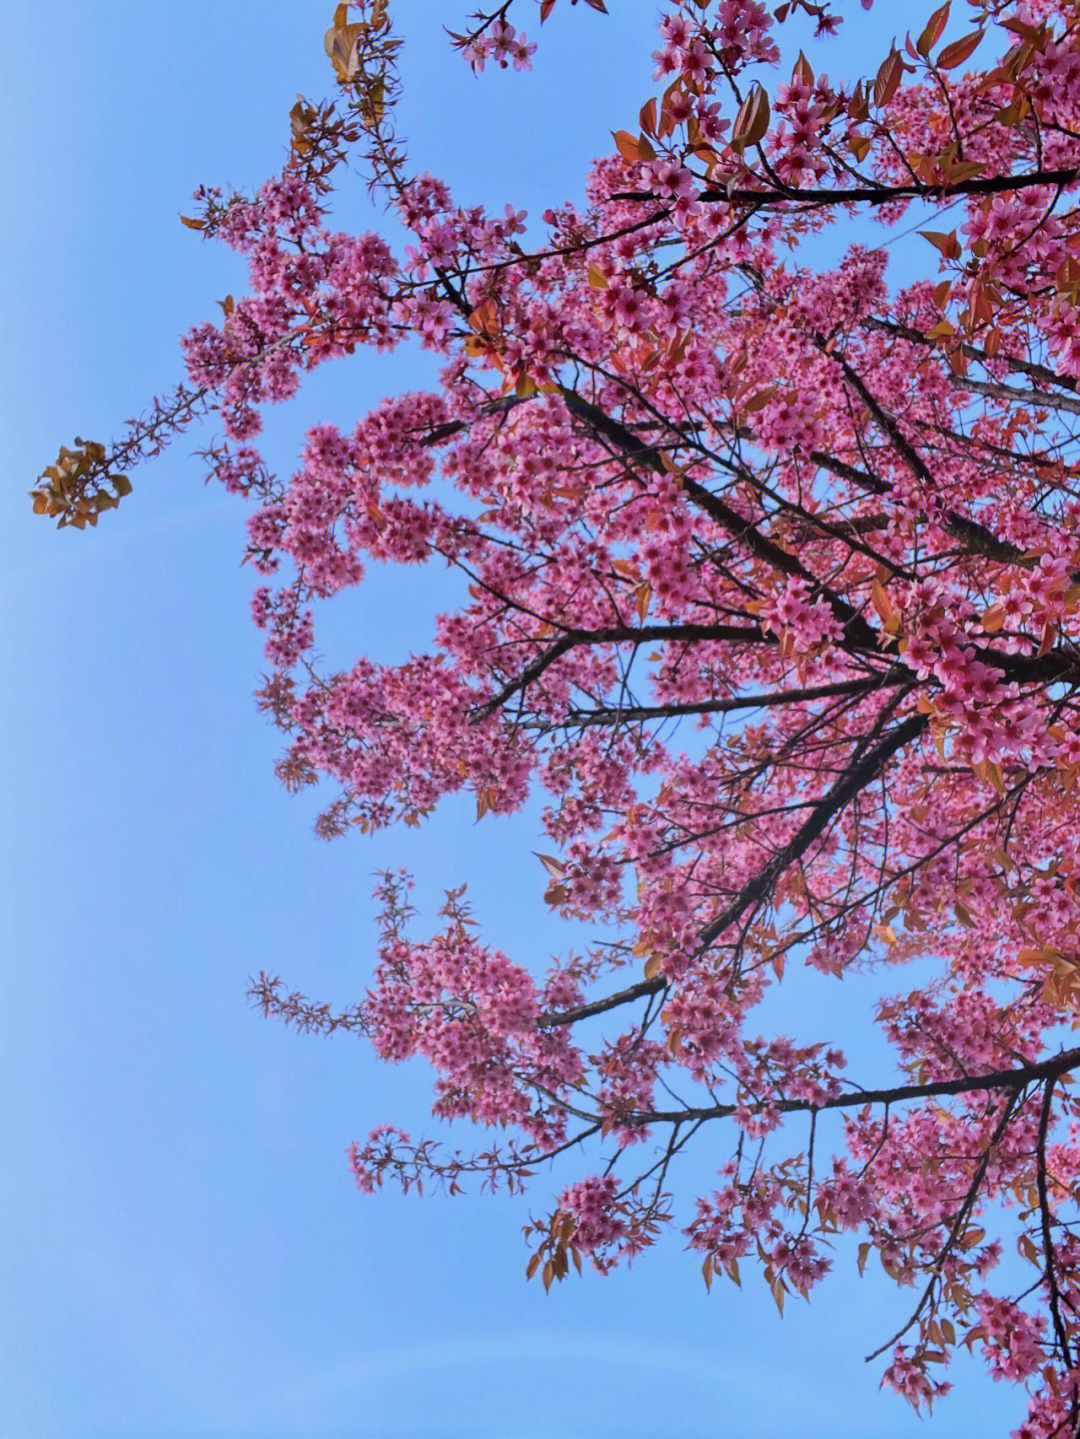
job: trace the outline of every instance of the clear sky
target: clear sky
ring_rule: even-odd
[[[430,926],[442,889],[466,880],[487,938],[535,965],[566,942],[545,913],[532,817],[475,824],[467,803],[448,804],[424,829],[322,845],[310,832],[317,803],[287,796],[272,775],[278,740],[250,699],[262,671],[259,635],[249,622],[242,503],[201,485],[196,436],[134,476],[135,493],[93,533],[60,532],[31,516],[25,489],[75,434],[102,440],[181,376],[177,336],[244,283],[241,261],[178,225],[199,182],[250,188],[280,167],[294,96],[331,92],[322,42],[331,0],[183,0],[169,8],[126,0],[24,4],[6,14],[0,101],[4,115],[0,351],[4,518],[0,531],[2,877],[0,1439],[171,1436],[469,1436],[550,1439],[731,1434],[749,1439],[883,1439],[915,1433],[919,1422],[861,1359],[907,1317],[913,1296],[870,1274],[860,1282],[847,1249],[809,1307],[793,1300],[781,1322],[761,1281],[706,1291],[677,1234],[627,1271],[543,1289],[524,1282],[526,1201],[358,1196],[346,1171],[345,1146],[384,1119],[430,1132],[424,1067],[386,1068],[355,1040],[299,1037],[265,1020],[245,1002],[247,976],[267,967],[313,996],[344,1005],[363,994],[372,963],[372,871],[406,863]],[[653,4],[610,0],[611,19],[560,4],[530,75],[469,75],[438,29],[462,21],[467,1],[396,0],[406,89],[400,122],[416,165],[448,178],[460,201],[539,210],[580,193],[585,166],[650,93]],[[336,602],[325,652],[393,659],[425,644],[446,580],[412,571],[374,577],[357,597]],[[351,422],[384,396],[428,382],[424,357],[402,352],[326,368],[266,427],[266,453],[287,470],[311,421]],[[932,1422],[953,1439],[1007,1432],[1020,1419],[1021,1399],[960,1362],[954,1395]],[[838,48],[830,73],[852,75],[881,58],[901,9],[880,4]],[[801,1017],[825,1038],[815,1007],[844,1029],[836,992],[797,990]],[[342,226],[376,224],[359,183],[337,202]],[[702,1191],[725,1153],[705,1140],[693,1161]],[[536,1213],[552,1191],[538,1175]]]

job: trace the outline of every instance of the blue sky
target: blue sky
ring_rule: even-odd
[[[195,437],[134,476],[136,493],[94,533],[60,532],[31,517],[25,489],[74,434],[103,439],[180,375],[177,336],[244,283],[240,261],[178,225],[199,182],[251,187],[280,166],[292,100],[330,92],[322,41],[330,0],[158,7],[113,0],[103,5],[13,6],[5,34],[1,355],[5,517],[0,533],[0,619],[6,675],[0,696],[2,1043],[0,1434],[3,1439],[163,1436],[508,1436],[581,1439],[612,1435],[902,1436],[919,1424],[861,1358],[905,1319],[912,1295],[855,1274],[849,1253],[809,1307],[793,1302],[781,1323],[763,1284],[706,1292],[677,1235],[626,1271],[543,1289],[523,1282],[525,1201],[358,1196],[345,1169],[345,1145],[385,1119],[430,1132],[423,1067],[386,1068],[356,1042],[298,1037],[264,1020],[244,1001],[247,977],[265,966],[315,996],[343,1005],[364,993],[373,945],[372,871],[403,862],[417,874],[416,900],[430,920],[444,888],[466,879],[486,936],[537,966],[565,942],[545,911],[532,817],[475,824],[467,802],[448,804],[423,830],[323,845],[310,834],[316,803],[284,794],[271,772],[279,744],[250,699],[262,671],[259,636],[249,622],[242,505],[201,484]],[[489,73],[477,80],[447,50],[437,22],[460,23],[465,5],[397,1],[406,89],[400,124],[417,165],[449,179],[460,201],[539,210],[579,193],[585,166],[650,93],[653,6],[615,0],[612,19],[558,6],[531,76]],[[335,607],[326,652],[393,659],[424,643],[447,581],[414,571],[381,575]],[[425,358],[401,352],[326,369],[266,426],[266,453],[286,470],[313,420],[351,421],[384,396],[427,383]],[[1020,1398],[959,1363],[954,1396],[934,1422],[954,1439],[1005,1431],[1020,1418]],[[828,68],[851,73],[885,51],[889,18],[880,5]],[[359,183],[337,202],[342,226],[376,224]],[[724,1152],[704,1142],[687,1174],[705,1189]],[[798,1010],[837,1012],[835,995],[799,989]]]

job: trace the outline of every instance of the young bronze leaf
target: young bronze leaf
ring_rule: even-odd
[[[641,153],[639,141],[635,137],[625,130],[613,132],[616,147],[620,155],[625,159],[632,162],[640,161],[643,157]]]
[[[731,147],[740,153],[747,148],[760,142],[767,132],[770,119],[770,107],[768,98],[763,86],[755,85],[741,105],[737,115],[731,138]]]
[[[933,12],[919,37],[916,46],[918,53],[925,58],[929,56],[930,52],[937,43],[943,33],[948,20],[950,8],[950,0]]]
[[[901,82],[905,67],[898,51],[894,48],[880,67],[874,82],[874,103],[880,108],[886,106],[895,95]]]
[[[938,56],[936,64],[939,69],[951,69],[962,63],[971,56],[982,40],[985,31],[979,29],[945,47]]]

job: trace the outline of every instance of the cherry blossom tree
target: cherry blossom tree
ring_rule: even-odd
[[[263,973],[252,985],[263,1010],[305,1030],[357,1032],[387,1061],[422,1054],[435,1072],[435,1115],[500,1129],[499,1143],[453,1152],[384,1124],[350,1149],[360,1190],[391,1182],[543,1188],[544,1159],[571,1155],[579,1174],[530,1226],[528,1272],[549,1286],[586,1258],[602,1272],[680,1229],[709,1284],[759,1269],[777,1301],[810,1292],[854,1242],[912,1295],[901,1328],[879,1346],[886,1382],[919,1407],[948,1390],[941,1366],[962,1345],[1031,1393],[1023,1439],[1080,1433],[1080,1105],[1073,1094],[1080,985],[1080,455],[1073,432],[1080,400],[1080,10],[1065,0],[971,0],[966,21],[942,4],[854,87],[827,79],[830,36],[861,9],[827,1],[665,0],[650,96],[587,176],[586,206],[553,206],[526,245],[526,215],[459,206],[441,180],[414,168],[394,130],[397,45],[385,0],[338,5],[326,43],[340,93],[334,103],[296,103],[285,169],[249,198],[205,189],[188,225],[248,256],[251,291],[183,340],[189,380],[110,448],[77,439],[37,481],[35,509],[83,529],[127,495],[129,468],[209,410],[226,432],[205,454],[214,478],[254,502],[248,559],[266,580],[253,601],[272,669],[259,698],[288,737],[279,775],[291,787],[328,778],[337,788],[318,826],[325,836],[421,823],[446,794],[468,790],[482,819],[542,797],[547,905],[594,930],[596,943],[538,975],[482,941],[460,890],[449,892],[438,933],[418,938],[405,874],[383,875],[376,970],[366,996],[338,1013]],[[414,566],[436,560],[461,576],[460,600],[406,663],[321,672],[314,657],[316,611],[376,562]],[[439,387],[386,400],[348,432],[316,425],[291,476],[274,475],[256,445],[262,407],[293,395],[306,371],[370,345],[380,352],[410,341],[439,357]],[[854,1079],[832,1043],[757,1036],[760,1007],[795,965],[856,985],[888,966],[901,989],[875,1011],[895,1065]],[[450,38],[467,65],[527,68],[536,46],[517,26],[547,19],[557,0],[508,0]],[[412,236],[408,247],[333,229],[329,197],[351,158]],[[669,1193],[671,1161],[704,1135],[729,1158],[699,1196]],[[921,279],[889,289],[883,241],[903,221]],[[934,977],[904,992],[901,965]]]

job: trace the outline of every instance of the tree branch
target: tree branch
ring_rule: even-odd
[[[1080,170],[1065,169],[971,179],[937,185],[919,184],[892,186],[859,186],[844,190],[826,189],[762,189],[706,187],[694,197],[701,202],[721,202],[767,208],[794,203],[806,205],[835,205],[863,203],[875,206],[893,203],[899,200],[921,198],[935,203],[960,195],[985,195],[1019,190],[1034,186],[1068,186],[1080,179]],[[614,201],[660,201],[654,191],[619,191],[608,197]]]
[[[731,697],[726,699],[647,706],[610,707],[591,711],[569,711],[564,721],[542,725],[544,731],[572,727],[581,727],[693,716],[810,702],[817,699],[871,692],[875,689],[910,683],[911,672],[902,666],[892,671],[864,679],[836,682],[792,690],[782,690]]]
[[[862,1089],[817,1101],[780,1099],[769,1102],[768,1107],[782,1113],[802,1113],[814,1111],[843,1110],[881,1104],[891,1105],[915,1100],[1005,1089],[1017,1090],[1045,1080],[1057,1080],[1063,1074],[1080,1067],[1080,1047],[1061,1051],[1048,1059],[1013,1068],[943,1080],[868,1090]],[[755,1104],[723,1104],[707,1107],[688,1107],[682,1110],[636,1112],[619,1122],[636,1125],[730,1117],[738,1110],[745,1109],[755,1112],[765,1107],[766,1100]]]
[[[875,777],[894,754],[922,733],[929,721],[926,715],[919,713],[909,716],[842,775],[836,784],[816,803],[810,816],[792,838],[756,876],[746,884],[732,903],[700,932],[699,953],[708,948],[722,932],[741,917],[747,909],[765,896],[792,862],[801,856],[824,831],[830,821]]]
[[[776,882],[789,864],[802,855],[823,832],[829,822],[879,771],[892,755],[922,732],[929,720],[924,714],[914,714],[907,718],[842,775],[840,779],[815,805],[812,813],[792,838],[757,875],[747,882],[723,912],[699,932],[698,954],[703,953],[725,929],[740,918],[751,905],[757,903]],[[568,1010],[540,1015],[536,1027],[545,1028],[571,1023],[665,989],[668,981],[661,976],[591,1003]]]

